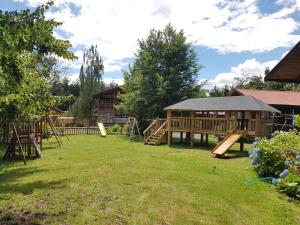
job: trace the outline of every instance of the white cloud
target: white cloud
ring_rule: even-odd
[[[231,67],[230,71],[222,73],[217,74],[214,78],[214,79],[209,80],[209,88],[215,86],[222,87],[226,85],[230,85],[234,84],[234,78],[239,77],[240,77],[244,74],[247,74],[247,76],[252,76],[259,75],[263,76],[266,68],[272,69],[278,62],[278,60],[274,60],[261,63],[259,62],[255,59],[249,59],[234,67]]]
[[[123,85],[124,82],[122,78],[112,78],[106,77],[103,79],[104,83],[109,84],[113,82],[114,83],[118,84],[119,85]]]
[[[277,12],[270,14],[262,13],[258,7],[258,0],[243,0],[239,1],[219,0],[204,1],[190,0],[183,1],[181,0],[150,0],[146,1],[126,0],[103,1],[97,0],[56,0],[55,4],[60,7],[58,11],[51,13],[47,13],[48,17],[52,17],[64,22],[61,28],[71,34],[70,41],[74,46],[81,45],[88,47],[92,44],[98,44],[101,54],[111,62],[125,58],[132,57],[137,47],[137,39],[145,37],[151,28],[163,28],[169,21],[179,29],[184,29],[189,41],[193,42],[194,44],[216,49],[221,52],[241,52],[245,51],[258,52],[267,51],[279,47],[288,47],[294,44],[299,36],[292,33],[299,27],[299,23],[289,16],[298,10],[297,6],[300,0],[279,0],[278,3],[285,6]],[[32,6],[38,5],[49,0],[17,0],[26,2]],[[71,10],[69,2],[80,8],[80,15],[74,15]]]

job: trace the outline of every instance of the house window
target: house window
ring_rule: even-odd
[[[99,116],[99,121],[106,123],[113,123],[114,116],[113,113],[107,112],[103,113],[100,113]]]
[[[114,108],[113,99],[109,98],[102,98],[104,99],[100,99],[99,102],[99,108],[104,109],[112,109]]]

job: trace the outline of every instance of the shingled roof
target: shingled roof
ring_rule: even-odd
[[[285,105],[296,106],[300,106],[300,92],[283,91],[263,90],[242,89],[235,89],[232,93],[231,95],[234,96],[241,95],[248,96],[252,96],[259,100],[260,100],[267,104],[272,105]]]
[[[164,110],[185,111],[250,111],[257,112],[255,111],[268,112],[275,112],[280,113],[280,111],[269,105],[268,105],[261,101],[251,96],[231,96],[227,97],[219,97],[199,98],[189,99],[164,108]]]

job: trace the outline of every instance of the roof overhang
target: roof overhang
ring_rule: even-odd
[[[230,96],[226,97],[216,97],[200,98],[188,99],[166,107],[163,109],[166,111],[178,111],[211,112],[230,112],[228,111],[235,112],[268,112],[281,113],[279,110],[251,96]]]
[[[289,83],[300,83],[300,40],[286,55],[284,58],[282,58],[280,62],[266,75],[265,80],[266,81],[291,82]]]

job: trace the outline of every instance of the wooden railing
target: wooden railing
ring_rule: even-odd
[[[166,121],[166,119],[164,119],[156,118],[143,133],[144,135],[144,142],[148,141],[147,140],[151,135],[152,134],[156,132]]]
[[[201,133],[220,134],[224,134],[231,130],[241,127],[241,121],[235,120],[237,119],[215,118],[193,117],[172,117],[171,120],[171,124],[170,129],[173,131],[181,131],[192,132],[190,131]],[[250,135],[255,135],[255,130],[256,122],[255,118],[250,120],[246,120],[244,124],[246,128]],[[191,121],[194,120],[194,122]]]
[[[57,127],[57,132],[59,136],[69,135],[86,134],[99,134],[99,128],[97,127],[67,127],[61,128],[63,127]]]

